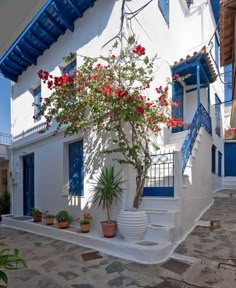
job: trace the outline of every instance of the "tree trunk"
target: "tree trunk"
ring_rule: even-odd
[[[134,208],[138,209],[141,203],[142,199],[143,189],[144,189],[146,174],[148,173],[139,173],[138,177],[137,178],[136,192],[133,202],[133,208]]]

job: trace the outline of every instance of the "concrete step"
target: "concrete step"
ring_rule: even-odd
[[[146,231],[144,236],[144,240],[149,241],[157,242],[158,243],[162,243],[169,242],[173,243],[175,239],[175,227],[171,225],[172,226],[165,226],[149,224]]]
[[[163,209],[155,210],[145,209],[145,210],[147,213],[149,219],[149,223],[151,224],[155,224],[164,226],[175,225],[178,221],[179,215],[179,211],[177,210],[171,210],[173,211],[167,210],[161,210]]]
[[[164,210],[173,211],[179,210],[179,198],[175,197],[176,198],[170,197],[149,197],[147,196],[142,198],[142,202],[140,206],[141,209],[156,210]]]
[[[236,177],[223,177],[222,180],[222,188],[225,189],[236,189]]]
[[[236,189],[223,189],[221,190],[220,190],[214,193],[213,196],[214,198],[219,197],[231,198],[233,198],[231,197],[236,198]]]

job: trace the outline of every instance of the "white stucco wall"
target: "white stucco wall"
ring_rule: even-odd
[[[90,168],[89,163],[94,143],[88,135],[79,135],[65,139],[61,133],[56,136],[47,136],[35,133],[26,137],[22,134],[44,122],[43,118],[35,123],[32,117],[34,112],[32,93],[30,89],[36,88],[40,83],[36,73],[41,69],[46,70],[55,75],[61,75],[60,65],[64,65],[62,57],[73,51],[77,51],[77,64],[81,61],[80,55],[96,56],[107,51],[110,46],[101,51],[102,46],[119,31],[121,1],[109,0],[111,1],[97,0],[93,8],[85,12],[83,18],[75,22],[75,32],[68,31],[62,36],[37,60],[37,66],[30,66],[12,87],[12,131],[13,137],[20,139],[19,134],[24,138],[13,142],[13,158],[12,159],[14,174],[13,192],[14,206],[14,214],[23,214],[23,192],[22,157],[30,153],[35,153],[35,206],[44,211],[48,210],[53,213],[63,208],[68,209],[74,217],[81,216],[81,210],[90,209],[90,172],[86,173],[84,186],[85,194],[81,199],[68,199],[65,195],[63,188],[66,184],[66,145],[71,141],[83,138],[85,150],[85,167],[86,171]],[[154,83],[157,87],[164,84],[166,78],[171,76],[170,65],[194,51],[198,51],[208,42],[215,29],[210,7],[202,1],[195,1],[190,10],[186,7],[186,1],[170,1],[170,23],[168,27],[158,7],[158,1],[153,1],[132,20],[132,28],[139,42],[145,47],[148,54],[153,55],[157,53],[160,58],[156,64],[158,83]],[[126,196],[113,211],[114,218],[121,207],[130,208],[135,188],[135,176],[131,170],[126,167],[122,172],[129,180],[126,184]],[[188,94],[185,101],[184,118],[190,123],[196,110],[196,92]],[[133,11],[142,6],[143,0],[127,2],[129,9]],[[104,165],[105,160],[98,157],[94,163],[96,167],[92,174],[96,177],[98,169]],[[98,213],[94,207],[91,213],[96,216],[92,223],[97,223],[104,218],[106,214]],[[202,89],[201,94],[202,103],[206,107],[207,103],[206,90]],[[42,84],[42,97],[47,97],[51,92]],[[202,155],[196,163],[207,162]],[[208,185],[212,182],[211,175],[206,174],[210,177]],[[202,203],[200,203],[197,209],[202,209]],[[211,101],[214,93],[212,90],[211,95]],[[202,196],[204,191],[197,195]],[[218,138],[214,140],[218,144]],[[126,27],[126,36],[128,32]],[[196,175],[200,176],[198,171]]]

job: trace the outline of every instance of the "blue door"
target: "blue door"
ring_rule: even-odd
[[[83,161],[83,141],[79,141],[69,144],[69,194],[72,195],[79,196],[83,196],[83,180],[84,176]]]
[[[225,147],[224,145],[225,151],[225,155],[224,153],[225,161],[225,176],[232,176],[230,177],[236,176],[236,143],[225,143]]]
[[[31,215],[32,213],[32,208],[34,208],[34,154],[29,154],[31,155],[24,156],[23,159],[23,207],[24,215]]]
[[[174,117],[179,119],[183,121],[183,86],[178,82],[174,82],[173,86],[172,87],[172,101],[175,102],[179,103],[179,107],[172,107],[172,115],[173,119]],[[172,133],[174,133],[178,132],[183,131],[183,127],[175,127],[177,128],[172,128]]]

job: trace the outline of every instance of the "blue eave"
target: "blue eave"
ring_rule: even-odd
[[[200,70],[200,84],[203,85],[209,85],[207,84],[212,83],[215,81],[216,77],[215,73],[212,72],[212,68],[210,62],[209,64],[209,60],[205,54],[206,53],[198,53],[198,54],[187,59],[173,66],[172,67],[172,73],[174,74],[178,74],[183,77],[188,75],[188,77],[186,77],[184,81],[185,81],[186,85],[196,85],[197,81],[197,67],[199,64]]]
[[[52,44],[56,42],[59,37],[65,33],[67,29],[74,32],[74,21],[82,17],[84,12],[90,7],[94,5],[95,0],[48,0],[47,2],[15,41],[9,48],[0,58],[0,72],[7,78],[15,82],[17,82],[19,76],[32,64],[37,65],[37,60],[39,56],[43,54],[45,50],[49,48]]]
[[[220,0],[210,0],[214,16],[216,24],[217,25],[218,25],[220,16]]]

